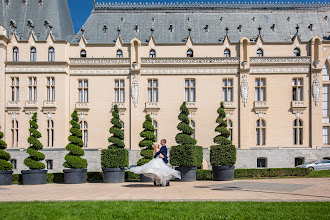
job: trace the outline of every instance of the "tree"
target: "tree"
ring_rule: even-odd
[[[6,149],[7,145],[2,139],[4,135],[3,134],[0,130],[0,171],[9,171],[13,169],[12,165],[9,161],[11,157],[10,154],[4,151]]]
[[[113,110],[112,113],[113,118],[111,120],[112,125],[113,125],[109,130],[109,131],[112,135],[112,136],[108,138],[109,143],[113,143],[108,146],[108,149],[102,150],[101,155],[101,162],[102,168],[120,168],[127,167],[128,165],[128,152],[125,148],[124,139],[124,132],[120,129],[122,129],[122,124],[120,120],[119,114],[119,110],[117,105],[115,105]]]
[[[65,160],[66,160],[63,164],[64,167],[74,169],[83,169],[87,168],[87,160],[80,157],[85,155],[84,154],[84,150],[81,148],[83,147],[82,134],[79,124],[78,125],[79,120],[76,109],[74,111],[71,115],[72,120],[70,122],[71,126],[72,126],[70,130],[71,135],[68,137],[69,143],[66,147],[66,150],[70,152],[65,156]]]
[[[24,160],[24,164],[32,170],[40,170],[45,168],[45,164],[39,161],[41,161],[45,159],[45,155],[38,151],[43,149],[43,145],[41,143],[38,139],[42,137],[41,133],[36,129],[38,129],[37,118],[37,113],[34,113],[30,121],[30,126],[29,133],[30,131],[30,136],[27,141],[30,145],[30,146],[27,150],[27,152],[30,156]]]
[[[156,137],[154,133],[155,129],[153,125],[152,124],[152,120],[149,114],[148,113],[145,117],[145,122],[144,120],[143,126],[144,130],[140,133],[140,137],[144,138],[139,143],[140,148],[146,148],[140,151],[142,152],[140,154],[143,158],[138,161],[137,164],[139,166],[149,162],[153,157],[153,144],[156,140]]]
[[[180,106],[180,113],[178,118],[181,122],[177,125],[177,129],[181,132],[176,135],[175,139],[178,145],[171,148],[170,153],[170,161],[171,165],[176,166],[191,167],[200,166],[202,162],[203,158],[203,148],[200,146],[196,146],[197,141],[192,136],[193,130],[190,126],[190,121],[188,115],[190,114],[185,102]]]
[[[236,148],[228,138],[230,136],[230,132],[227,129],[227,122],[223,119],[227,116],[224,110],[224,106],[223,102],[221,102],[221,106],[218,108],[217,113],[219,114],[216,120],[218,124],[218,125],[215,129],[215,131],[219,133],[213,140],[215,144],[217,144],[218,145],[211,146],[210,155],[210,159],[212,167],[213,166],[231,166],[230,167],[234,165],[236,161]]]

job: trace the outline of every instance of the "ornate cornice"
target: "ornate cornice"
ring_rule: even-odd
[[[128,75],[130,71],[128,70],[110,70],[106,69],[102,70],[88,69],[73,69],[75,70],[70,70],[70,74],[73,75]]]
[[[226,63],[224,64],[231,63],[235,63],[239,64],[239,58],[142,58],[141,61],[143,64],[154,63],[159,63],[164,64],[162,63],[169,64],[192,64],[190,63],[197,64],[201,64],[199,63],[206,64],[213,64]]]
[[[6,72],[16,72],[23,73],[40,72],[66,72],[66,68],[48,67],[6,67]]]
[[[149,75],[150,74],[158,74],[163,75],[163,74],[167,75],[176,74],[190,74],[194,75],[203,74],[207,75],[208,74],[212,75],[219,74],[237,74],[239,70],[235,69],[143,69],[142,71],[141,69],[141,74]]]
[[[88,59],[76,58],[72,58],[74,59],[70,59],[70,64],[128,64],[130,63],[130,59],[128,58],[111,58],[107,59],[99,58],[101,59],[93,58]]]
[[[252,57],[251,59],[250,57],[250,62],[253,63],[310,63],[311,61],[311,57]]]
[[[253,69],[250,69],[250,73],[308,73],[310,72],[310,68],[257,68]]]

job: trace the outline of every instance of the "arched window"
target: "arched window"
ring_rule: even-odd
[[[18,147],[18,121],[16,120],[12,120],[12,125],[11,129],[12,137],[12,147]]]
[[[232,137],[233,125],[232,121],[229,119],[226,120],[227,124],[227,128],[230,133],[230,136],[227,138],[231,141],[232,141]]]
[[[294,51],[294,56],[300,56],[300,49],[299,48],[295,48]]]
[[[82,121],[78,124],[80,124],[80,129],[82,132],[82,138],[84,145],[84,147],[88,147],[88,123],[86,121]]]
[[[260,119],[259,118],[256,122],[256,145],[265,145],[266,126],[266,124],[264,120]]]
[[[36,54],[37,56],[36,52],[36,48],[34,47],[32,47],[30,51],[30,61],[36,61]]]
[[[122,50],[117,50],[116,57],[119,58],[123,58],[123,54]]]
[[[191,127],[193,130],[193,135],[192,133],[191,137],[195,138],[195,123],[192,119],[191,121],[190,125],[191,123]]]
[[[150,58],[156,58],[156,51],[154,50],[150,50],[149,55]]]
[[[158,139],[158,122],[155,120],[153,120],[153,125],[155,129],[154,132],[155,138],[156,136],[156,142]]]
[[[224,52],[224,57],[230,57],[231,55],[230,54],[230,50],[229,49],[225,49]]]
[[[54,145],[54,121],[52,120],[48,120],[47,123],[47,146],[49,147],[53,147]]]
[[[187,55],[188,59],[189,57],[193,57],[193,50],[189,49],[187,51]]]
[[[325,81],[329,81],[329,74],[328,65],[325,63],[322,70],[322,80]]]
[[[263,50],[262,49],[258,49],[257,52],[257,57],[263,57]]]
[[[303,124],[302,120],[298,119],[295,119],[293,122],[293,141],[294,145],[302,145],[303,143]]]
[[[14,47],[13,50],[13,61],[19,61],[19,49],[16,47]]]
[[[261,158],[257,158],[257,166],[258,168],[262,168],[267,167],[267,158],[263,157],[259,157]]]
[[[52,62],[55,61],[55,51],[53,47],[50,47],[48,53],[48,61]]]
[[[81,50],[80,55],[81,58],[86,58],[87,57],[87,53],[86,50]]]

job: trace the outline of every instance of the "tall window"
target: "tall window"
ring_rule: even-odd
[[[327,64],[325,63],[322,70],[322,80],[325,81],[329,81],[329,73]]]
[[[188,51],[187,49],[187,57],[189,58],[193,57],[193,50],[189,49]]]
[[[292,91],[293,101],[302,101],[303,99],[303,78],[294,78],[292,81]]]
[[[329,145],[330,144],[329,141],[329,132],[330,128],[329,130],[330,127],[325,126],[324,128],[323,126],[323,144],[325,145]]]
[[[154,50],[150,50],[149,55],[150,58],[156,58],[156,51]]]
[[[85,121],[81,121],[80,124],[80,129],[82,133],[82,138],[84,145],[84,147],[87,147],[88,145],[88,123]]]
[[[12,92],[12,101],[19,101],[19,77],[13,77],[11,78],[12,82],[11,88]]]
[[[295,119],[293,123],[293,141],[294,145],[302,145],[303,143],[303,124],[302,120],[298,119]]]
[[[257,78],[255,81],[255,101],[266,101],[266,79],[262,78]]]
[[[52,120],[48,120],[47,123],[47,146],[49,147],[53,147],[54,145],[54,121]]]
[[[37,78],[35,77],[29,77],[29,87],[28,85],[29,91],[29,101],[37,101]]]
[[[263,57],[263,50],[262,49],[258,49],[257,52],[257,57]]]
[[[305,163],[305,158],[303,157],[298,157],[296,158],[295,159],[295,166],[301,165]]]
[[[223,79],[223,83],[222,87],[223,93],[223,101],[233,101],[233,79]]]
[[[37,56],[36,52],[36,48],[34,47],[32,47],[30,53],[30,61],[36,61],[36,54]]]
[[[119,58],[123,58],[123,54],[122,50],[117,50],[116,57]]]
[[[83,102],[87,103],[88,101],[88,80],[78,80],[78,90],[79,102]]]
[[[18,121],[16,120],[12,120],[12,126],[11,130],[12,136],[12,147],[18,147]]]
[[[193,130],[193,135],[192,133],[191,137],[195,138],[196,130],[195,122],[192,120],[190,122],[191,127]]]
[[[53,77],[47,77],[47,101],[55,101],[55,78]]]
[[[16,47],[14,47],[13,50],[13,61],[19,61],[19,49]]]
[[[300,56],[300,49],[299,48],[295,48],[294,51],[294,56]]]
[[[330,122],[329,119],[329,85],[323,85],[322,90],[322,115],[323,119],[322,122],[324,123],[328,123]]]
[[[185,101],[188,102],[195,102],[196,98],[196,90],[195,79],[186,79],[185,82]]]
[[[265,145],[266,126],[265,121],[261,119],[258,119],[256,122],[256,145]]]
[[[257,166],[258,168],[261,167],[259,168],[267,167],[267,158],[257,158]]]
[[[230,57],[231,55],[230,54],[230,50],[229,49],[225,49],[224,52],[224,57]]]
[[[227,129],[229,130],[230,134],[231,135],[227,138],[231,141],[232,141],[232,136],[233,128],[233,124],[231,120],[228,119],[226,120],[227,124]]]
[[[53,47],[50,47],[48,53],[48,61],[52,62],[55,61],[55,51]]]
[[[148,102],[158,102],[158,80],[156,79],[149,79],[148,82]]]
[[[122,80],[115,80],[115,102],[125,102],[125,82],[122,78]]]
[[[53,168],[53,160],[46,160],[47,168],[47,170],[52,170]]]
[[[153,120],[153,125],[155,129],[154,132],[154,134],[156,138],[156,143],[158,139],[158,122],[155,120]]]
[[[86,58],[87,57],[87,53],[86,50],[81,50],[80,55],[81,58]]]

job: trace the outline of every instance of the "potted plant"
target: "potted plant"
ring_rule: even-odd
[[[216,132],[221,133],[213,139],[216,145],[210,147],[210,161],[212,166],[213,174],[213,179],[217,181],[228,181],[234,179],[234,165],[236,162],[236,148],[228,138],[230,136],[230,132],[227,129],[227,124],[224,120],[226,114],[224,110],[224,105],[221,101],[221,106],[217,111],[219,115],[215,121],[219,124],[215,129]]]
[[[38,139],[42,136],[40,132],[36,129],[38,129],[37,120],[37,113],[34,113],[30,121],[30,129],[29,127],[30,136],[28,139],[28,144],[29,142],[30,146],[27,150],[27,152],[30,156],[24,160],[24,164],[31,170],[22,170],[22,176],[23,184],[26,185],[31,185],[46,184],[47,182],[47,170],[43,170],[45,169],[45,164],[41,162],[41,161],[45,159],[45,155],[39,151],[43,149],[43,145],[41,143]]]
[[[84,155],[84,150],[81,148],[83,147],[82,134],[79,124],[78,125],[79,120],[76,109],[71,115],[72,120],[70,121],[71,127],[70,131],[71,135],[68,137],[69,143],[66,147],[66,150],[70,152],[65,156],[65,160],[66,160],[63,164],[64,168],[65,167],[70,169],[63,169],[64,175],[64,183],[69,184],[74,184],[85,183],[87,178],[87,160],[80,157]]]
[[[7,145],[2,139],[3,138],[3,134],[0,130],[0,185],[11,185],[12,183],[12,175],[13,171],[12,170],[13,166],[12,165],[9,161],[10,157],[10,154],[4,151],[6,149]]]
[[[140,133],[140,137],[144,138],[139,143],[140,148],[145,148],[141,150],[140,154],[142,157],[137,163],[138,166],[140,166],[147,163],[151,160],[153,159],[153,149],[152,144],[156,141],[156,137],[154,133],[155,129],[153,125],[152,124],[152,120],[149,114],[148,113],[145,117],[145,122],[144,120],[143,126],[144,130]],[[151,178],[147,177],[142,174],[140,174],[140,181],[145,182],[150,182],[154,181]]]
[[[107,149],[102,150],[101,155],[101,164],[103,172],[103,178],[105,183],[120,183],[124,182],[125,178],[125,169],[128,165],[128,152],[125,148],[124,139],[124,134],[122,130],[121,131],[122,125],[119,116],[119,111],[117,105],[115,105],[112,114],[113,118],[111,120],[112,126],[109,131],[112,135],[108,140],[110,144]]]
[[[177,170],[181,171],[181,181],[187,182],[196,181],[196,168],[202,164],[203,156],[203,148],[200,146],[196,146],[197,141],[192,137],[193,133],[193,129],[190,126],[190,121],[188,117],[189,111],[187,107],[185,101],[180,108],[180,113],[178,118],[181,122],[178,124],[177,129],[182,132],[176,135],[175,139],[178,145],[171,147],[170,152],[170,164],[173,166],[177,166]]]

